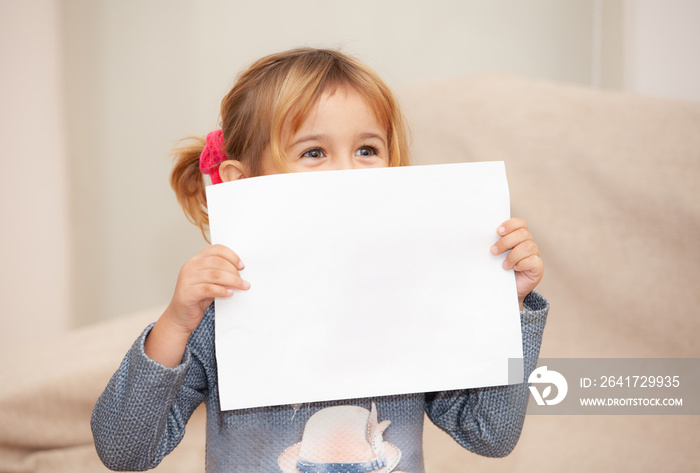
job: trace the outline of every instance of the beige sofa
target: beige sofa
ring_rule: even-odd
[[[700,357],[696,336],[700,333],[698,275],[700,262],[700,104],[602,92],[508,76],[469,76],[450,80],[414,84],[399,91],[414,132],[414,161],[419,164],[465,161],[505,160],[509,178],[513,214],[526,218],[541,247],[547,271],[540,289],[552,305],[542,350],[544,357]],[[4,359],[0,389],[0,472],[105,472],[94,451],[89,426],[91,407],[129,346],[145,325],[159,316],[159,307],[71,333],[42,346],[30,346],[10,359]],[[428,422],[425,441],[426,467],[429,473],[480,471],[486,472],[631,471],[640,472],[697,471],[700,460],[697,437],[700,430],[700,416],[528,416],[519,445],[506,459],[484,459],[462,449]],[[156,470],[164,472],[203,471],[204,421],[201,409],[190,422],[184,442]]]

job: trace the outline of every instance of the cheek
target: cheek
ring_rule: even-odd
[[[261,175],[268,175],[279,174],[287,171],[284,169],[279,169],[274,159],[269,144],[265,149],[262,155],[261,160]]]
[[[318,169],[311,167],[312,168],[305,166],[304,165],[297,161],[289,161],[286,163],[286,167],[285,172],[295,173],[296,172],[305,172],[309,171],[318,170]]]
[[[382,159],[380,165],[377,167],[389,167],[390,165],[390,158],[387,156]]]
[[[280,172],[274,164],[273,162],[264,161],[263,164],[261,171],[261,175],[268,175],[279,174]]]

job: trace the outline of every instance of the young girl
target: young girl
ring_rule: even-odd
[[[143,470],[155,467],[182,439],[189,416],[202,401],[207,405],[207,472],[302,472],[315,473],[346,472],[423,472],[422,435],[424,413],[463,446],[485,456],[505,456],[515,447],[522,427],[528,395],[526,384],[430,393],[412,394],[221,412],[219,405],[214,340],[214,297],[229,297],[236,291],[249,291],[252,285],[240,277],[245,264],[232,249],[214,244],[196,255],[182,266],[171,303],[156,323],[145,330],[132,347],[95,406],[91,422],[97,450],[105,465],[116,470]],[[244,72],[221,104],[222,129],[180,154],[170,180],[187,215],[204,232],[208,225],[203,175],[208,173],[213,184],[275,173],[408,165],[409,161],[403,118],[392,93],[376,74],[356,60],[337,51],[300,49],[264,57]],[[501,237],[489,251],[497,255],[510,250],[502,266],[515,271],[520,308],[525,359],[525,379],[535,367],[548,308],[547,301],[532,291],[542,278],[543,268],[538,249],[523,219],[512,218],[495,230]]]

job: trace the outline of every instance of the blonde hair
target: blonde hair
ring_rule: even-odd
[[[406,124],[398,104],[391,91],[376,73],[359,61],[339,51],[322,49],[301,48],[267,56],[257,61],[242,73],[231,90],[223,99],[221,105],[221,122],[227,159],[235,159],[246,165],[252,177],[262,173],[262,154],[268,146],[276,169],[285,171],[283,131],[287,125],[289,134],[296,132],[324,93],[331,93],[340,87],[350,87],[363,97],[387,132],[389,159],[389,166],[402,166],[410,164]],[[199,156],[206,143],[203,138],[195,138],[175,151],[175,164],[170,180],[179,202],[190,221],[199,226],[206,238],[208,223],[204,177],[199,169]]]

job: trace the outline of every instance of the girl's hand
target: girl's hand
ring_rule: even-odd
[[[193,331],[198,325],[207,307],[211,304],[215,297],[228,297],[232,295],[234,289],[243,290],[248,290],[251,284],[241,278],[239,272],[245,267],[238,255],[224,245],[213,245],[206,248],[185,263],[179,273],[173,297],[165,314],[169,317],[170,321],[188,332]]]
[[[509,250],[510,252],[503,263],[504,269],[514,269],[520,309],[522,311],[524,298],[537,286],[543,277],[544,269],[538,246],[534,241],[532,234],[527,229],[527,223],[522,218],[511,218],[505,222],[496,230],[501,237],[491,248],[492,254],[499,255]]]
[[[206,309],[216,297],[230,297],[235,289],[247,291],[251,284],[241,278],[239,272],[244,266],[238,255],[224,245],[213,245],[206,248],[185,263],[179,273],[175,290],[171,302],[146,338],[145,351],[148,356],[164,365],[174,367],[180,363],[190,334],[199,324]]]

